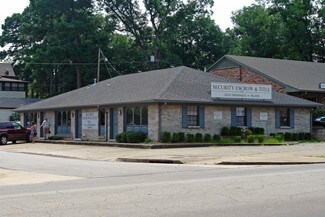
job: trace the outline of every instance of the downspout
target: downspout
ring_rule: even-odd
[[[161,142],[161,118],[162,120],[161,115],[161,111],[167,106],[167,102],[164,102],[164,103],[159,110],[158,115],[158,141]]]

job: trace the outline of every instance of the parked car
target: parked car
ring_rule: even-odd
[[[317,118],[313,121],[314,125],[320,125],[325,127],[325,116],[321,116],[323,117],[319,117]]]
[[[21,125],[15,122],[0,122],[0,145],[5,145],[9,141],[13,142],[11,143],[16,143],[17,140],[24,140],[28,142],[30,142],[30,130],[31,129],[22,127]]]

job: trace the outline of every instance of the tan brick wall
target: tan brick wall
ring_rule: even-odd
[[[148,136],[151,140],[155,141],[159,141],[159,113],[160,107],[158,104],[148,105]]]
[[[210,71],[211,73],[225,77],[233,79],[240,81],[244,83],[259,84],[268,84],[272,85],[272,90],[275,91],[279,92],[284,93],[286,92],[285,87],[268,79],[257,74],[249,70],[239,66],[235,67],[219,69],[214,69]]]

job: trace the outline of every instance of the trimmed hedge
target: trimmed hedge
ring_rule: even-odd
[[[202,133],[196,133],[195,136],[195,141],[198,142],[203,142],[203,137]]]
[[[213,141],[218,142],[221,140],[221,136],[217,134],[214,134],[213,137]]]
[[[172,135],[171,142],[174,143],[179,143],[180,141],[180,137],[179,133],[175,133],[175,131]]]
[[[169,132],[163,132],[162,137],[162,141],[163,143],[167,143],[170,142],[171,138],[171,133]]]
[[[123,132],[125,133],[118,134],[115,138],[117,142],[122,143],[140,143],[144,142],[146,138],[146,134],[142,132]]]
[[[204,142],[210,142],[212,137],[211,136],[210,134],[205,134],[204,136],[204,140],[203,138]]]

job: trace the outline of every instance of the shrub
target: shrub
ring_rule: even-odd
[[[171,142],[174,143],[179,143],[180,142],[180,138],[179,133],[174,132],[172,135]]]
[[[270,133],[270,136],[274,138],[276,134],[274,133]]]
[[[248,137],[247,135],[247,142],[249,143],[253,143],[255,138],[254,137],[253,135],[249,135]]]
[[[63,140],[64,138],[60,136],[51,136],[47,138],[50,140]]]
[[[292,136],[293,138],[292,133],[288,132],[287,132],[284,134],[284,137],[285,141],[292,141]]]
[[[203,142],[203,137],[202,133],[196,133],[195,136],[195,141],[198,142]]]
[[[311,133],[305,133],[305,140],[311,140],[312,138]]]
[[[122,143],[126,143],[127,141],[127,132],[123,132],[125,133],[121,133],[121,141]]]
[[[179,138],[180,142],[185,142],[185,133],[183,132],[179,132]]]
[[[139,143],[144,142],[144,141],[146,137],[146,135],[142,132],[130,132],[126,133],[127,142],[130,143]]]
[[[237,136],[241,135],[241,128],[240,127],[232,126],[229,128],[229,135],[233,136]]]
[[[151,143],[153,141],[149,138],[146,138],[144,142],[147,144]]]
[[[171,138],[171,133],[169,132],[163,132],[162,137],[162,141],[163,143],[167,143],[170,142]]]
[[[284,139],[284,135],[282,134],[276,134],[274,138],[280,142],[282,142]]]
[[[211,140],[211,135],[209,134],[205,134],[204,137],[204,142],[210,142]]]
[[[265,129],[263,128],[256,127],[255,130],[255,134],[260,135],[264,135],[265,133]]]
[[[121,136],[122,138],[121,134],[117,134],[119,135],[116,135],[115,140],[116,138],[116,142],[121,143]]]
[[[305,140],[305,133],[304,132],[300,132],[299,134],[298,132],[298,136],[299,140]]]
[[[189,133],[187,134],[186,135],[186,141],[190,143],[195,141],[195,138],[193,134]]]
[[[293,133],[292,135],[293,139],[292,137],[293,141],[298,141],[299,139],[299,134],[297,133]]]
[[[239,143],[241,142],[241,136],[235,136],[234,138],[234,142]]]
[[[221,136],[217,134],[214,134],[213,136],[213,140],[217,142],[219,142],[221,140]]]
[[[227,127],[223,127],[221,130],[220,134],[224,136],[228,136],[229,134],[229,128]]]
[[[245,131],[245,133],[248,137],[248,135],[253,135],[253,131],[249,129]]]
[[[265,136],[263,135],[259,135],[258,134],[257,139],[259,143],[263,143],[265,139]]]

